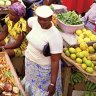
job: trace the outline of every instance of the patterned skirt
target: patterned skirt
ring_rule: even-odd
[[[48,96],[48,92],[47,92],[49,84],[50,84],[51,74],[51,65],[44,65],[46,66],[42,65],[44,66],[35,63],[26,58],[25,59],[25,90],[28,95],[29,96]],[[62,96],[62,91],[61,76],[61,64],[58,65],[60,65],[59,68],[60,69],[58,73],[58,76],[56,86],[56,91],[54,95],[55,96]]]

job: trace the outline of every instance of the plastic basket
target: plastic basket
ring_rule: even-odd
[[[74,34],[77,29],[82,29],[84,27],[84,23],[77,25],[70,25],[64,24],[61,20],[57,19],[57,24],[64,32],[73,34],[73,32]]]

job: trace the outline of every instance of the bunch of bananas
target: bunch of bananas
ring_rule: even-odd
[[[85,81],[85,77],[79,72],[73,73],[75,72],[72,72],[70,78],[70,83],[73,85],[78,83],[83,82]]]
[[[82,95],[85,96],[96,96],[96,93],[88,91],[87,91]]]
[[[86,86],[86,90],[89,91],[96,91],[96,83],[94,83],[90,81],[87,81],[85,82]]]

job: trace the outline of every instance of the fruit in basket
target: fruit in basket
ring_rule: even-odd
[[[82,64],[81,66],[84,71],[87,67],[87,65],[86,64]]]
[[[70,55],[70,54],[69,50],[66,50],[65,53],[65,55],[69,57]]]
[[[82,32],[85,32],[86,30],[86,28],[82,28]]]
[[[88,57],[89,56],[89,52],[85,50],[81,52],[84,54],[84,57]]]
[[[9,0],[5,2],[6,7],[7,6],[10,6],[11,4],[11,0],[10,2]]]
[[[12,85],[10,83],[6,83],[4,86],[4,90],[7,92],[13,91],[12,90]]]
[[[69,51],[71,54],[74,53],[75,53],[75,48],[71,47],[70,46]]]
[[[84,53],[83,52],[79,52],[77,55],[78,58],[83,58],[84,57]]]
[[[78,30],[80,29],[76,30],[76,34],[79,36],[81,33],[82,35],[82,30]]]
[[[19,90],[18,87],[13,87],[13,92],[17,94],[18,92],[19,94]]]
[[[86,60],[84,63],[89,67],[93,66],[92,65],[92,62],[90,60]]]
[[[70,55],[71,59],[75,60],[76,58],[76,54],[72,54]]]
[[[93,46],[94,49],[96,49],[96,43],[94,43]]]
[[[86,42],[95,41],[96,40],[96,36],[91,30],[84,28],[83,29],[79,29],[79,30],[80,31],[76,30],[75,34],[76,32],[77,38],[78,43]],[[82,39],[83,39],[83,40],[82,41]]]
[[[84,37],[84,42],[90,42],[91,41],[90,38],[86,37],[85,39]]]
[[[4,6],[5,2],[4,4],[4,1],[0,1],[0,6]]]
[[[75,47],[76,53],[83,51],[79,48],[81,47],[77,47],[76,49]]]
[[[80,38],[77,39],[79,40],[77,40],[79,44],[84,42],[84,39]]]
[[[64,49],[63,47],[63,51],[65,52],[67,52],[65,51],[69,49],[65,47]]]
[[[84,63],[85,63],[87,59],[85,56],[82,60],[83,62]]]
[[[89,53],[94,53],[95,52],[95,48],[94,50],[93,46],[90,46],[88,47]]]
[[[82,63],[82,59],[80,58],[76,58],[76,62],[80,64]]]
[[[80,44],[80,48],[81,50],[85,50],[89,47],[88,46],[85,42]]]
[[[87,72],[91,74],[94,72],[93,68],[91,67],[87,67],[86,69],[86,73]]]

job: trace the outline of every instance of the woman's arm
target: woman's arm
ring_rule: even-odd
[[[51,84],[53,84],[53,86],[49,85],[49,90],[48,88],[49,94],[49,96],[51,95],[54,96],[52,94],[56,93],[55,92],[55,87],[57,79],[59,67],[59,61],[61,56],[60,52],[59,54],[52,54],[51,57]]]
[[[5,38],[8,34],[8,28],[5,24],[3,27],[3,30],[4,28],[3,32],[0,33],[0,41],[4,40]]]
[[[24,39],[24,37],[25,37],[23,32],[19,34],[17,41],[10,44],[5,45],[4,48],[7,49],[14,49],[20,47],[20,46],[22,43]]]

